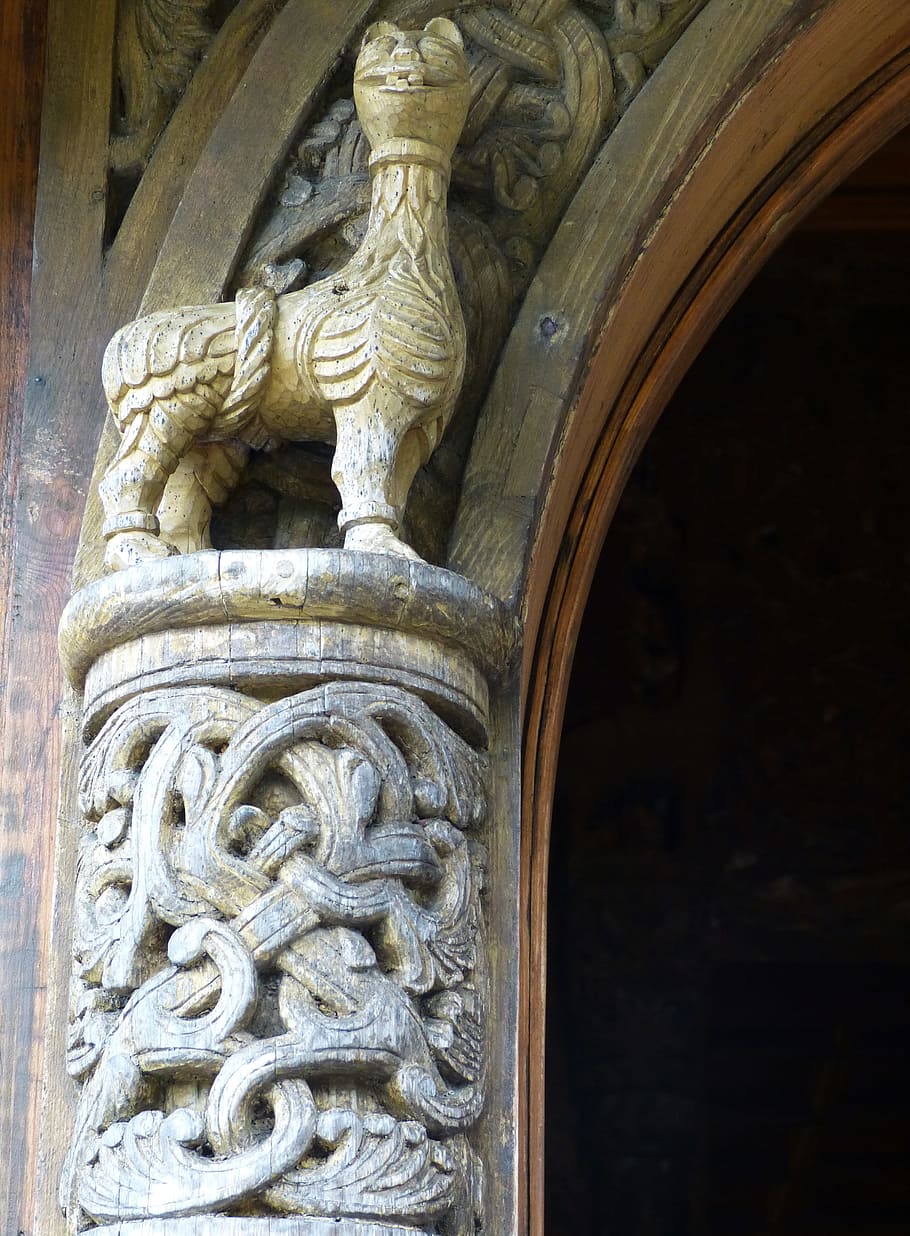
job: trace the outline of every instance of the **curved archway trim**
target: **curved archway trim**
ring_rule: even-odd
[[[664,290],[668,309],[639,353],[625,368],[618,368],[610,345],[617,309],[592,349],[543,499],[543,514],[532,551],[524,596],[527,638],[534,637],[533,647],[527,646],[522,790],[523,848],[527,934],[523,971],[527,977],[529,1227],[534,1236],[543,1235],[547,873],[552,803],[564,706],[576,641],[590,586],[609,524],[639,453],[681,378],[736,298],[790,231],[842,180],[910,120],[910,40],[904,36],[898,54],[877,67],[834,105],[785,155],[759,186],[744,197],[684,280]],[[668,249],[687,216],[674,205],[661,220]],[[749,104],[745,101],[736,120],[749,127]]]

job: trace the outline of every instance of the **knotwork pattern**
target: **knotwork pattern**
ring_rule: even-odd
[[[70,1232],[117,1221],[188,1216],[296,1215],[403,1223],[410,1231],[472,1231],[481,1177],[467,1137],[484,1100],[486,985],[482,903],[486,761],[421,700],[397,687],[334,682],[270,704],[221,688],[162,689],[128,701],[110,718],[85,753],[79,786],[84,825],[78,868],[69,1069],[82,1083],[76,1126],[60,1189]]]

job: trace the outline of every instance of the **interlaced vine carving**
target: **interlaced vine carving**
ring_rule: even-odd
[[[211,45],[219,27],[237,0],[119,0],[117,13],[109,153],[109,175],[106,230],[108,243],[113,240],[155,147],[202,58]]]
[[[213,33],[208,18],[210,0],[121,0],[118,13],[115,77],[118,89],[118,105],[114,110],[110,156],[112,170],[119,173],[138,173],[144,166],[152,146],[166,123],[175,102],[186,86]]]
[[[455,734],[427,705],[399,688],[335,683],[269,704],[221,688],[166,689],[124,704],[101,730],[84,758],[79,792],[84,821],[76,895],[76,941],[69,1069],[82,1083],[76,1126],[60,1191],[70,1231],[130,1219],[282,1214],[397,1221],[414,1231],[470,1231],[479,1172],[466,1137],[484,1100],[486,985],[481,897],[485,853],[477,836],[486,812],[486,759]]]

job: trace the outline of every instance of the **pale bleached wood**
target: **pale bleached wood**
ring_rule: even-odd
[[[95,658],[131,639],[172,628],[175,612],[186,625],[218,625],[225,620],[296,622],[305,617],[371,624],[391,630],[407,630],[449,643],[471,654],[494,678],[508,671],[515,643],[515,624],[500,603],[464,577],[437,567],[388,555],[320,549],[271,551],[217,551],[169,558],[141,568],[116,573],[83,588],[66,607],[60,625],[60,653],[66,673],[78,690]]]
[[[362,247],[344,274],[277,304],[267,289],[238,294],[237,304],[168,311],[133,323],[115,337],[104,359],[105,392],[124,430],[124,446],[101,483],[110,568],[127,568],[76,593],[64,616],[60,643],[76,686],[87,670],[76,827],[67,831],[78,856],[72,905],[73,965],[66,1061],[79,1095],[57,1195],[69,1236],[95,1225],[154,1219],[160,1233],[204,1213],[212,1231],[268,1228],[271,1215],[295,1214],[315,1232],[340,1219],[344,1231],[370,1236],[376,1218],[431,1236],[441,1223],[455,1236],[469,1236],[484,1224],[483,1164],[471,1142],[486,1099],[489,998],[483,890],[488,802],[488,691],[473,651],[475,625],[502,644],[502,607],[458,575],[425,565],[395,535],[416,462],[436,441],[454,406],[464,364],[464,327],[447,250],[445,196],[448,162],[467,108],[468,74],[459,30],[446,18],[433,18],[418,32],[381,22],[368,29],[355,74],[359,113],[373,146],[374,208]],[[186,528],[199,503],[162,499],[166,474],[211,496],[199,463],[182,473],[174,466],[190,447],[217,431],[206,415],[216,398],[228,429],[255,447],[301,423],[310,435],[331,408],[338,429],[334,475],[345,501],[346,549],[177,554],[158,539],[159,524]],[[237,459],[234,446],[217,447],[218,481]],[[197,548],[202,527],[187,530],[187,550]],[[412,432],[423,434],[424,448],[407,450]],[[374,624],[352,622],[358,603]]]
[[[213,1219],[203,1215],[168,1222],[168,1230],[175,1236],[415,1236],[414,1228],[380,1223],[347,1221],[329,1218],[317,1218]],[[99,1236],[160,1236],[160,1224],[154,1220],[100,1226],[94,1230]]]
[[[509,472],[509,484],[504,486],[501,500],[503,507],[518,513],[521,519],[533,517],[534,497],[529,500],[528,485],[534,483],[535,469],[532,450],[531,455],[522,455],[514,470]],[[527,421],[527,437],[533,441],[541,434],[547,432],[549,418],[559,411],[558,399],[559,391],[551,384],[539,388],[539,405],[533,409]],[[515,551],[515,544],[508,544],[504,541],[502,527],[494,519],[485,533],[486,546],[482,553],[488,555],[490,561],[501,563]],[[502,791],[514,773],[514,753],[515,731],[513,726],[511,733],[513,746],[510,751],[503,752],[499,786]],[[547,475],[551,461],[556,461],[561,468],[566,461],[559,457],[558,451],[552,450],[536,457],[545,459],[545,467],[538,472],[540,476]],[[506,1060],[503,1075],[498,1077],[497,1084],[504,1087],[514,1086],[515,1072],[510,1071]],[[504,818],[514,818],[514,800],[509,800],[508,792],[504,792],[502,798]],[[548,338],[554,338],[558,333],[561,325],[559,319],[550,317],[546,333]],[[514,1143],[503,1150],[504,1159],[514,1152]],[[620,355],[616,363],[620,367],[628,361],[628,356]],[[518,933],[518,915],[511,921],[514,928],[514,935]],[[519,1022],[520,1008],[510,1010],[515,1014],[515,1025]],[[536,498],[539,499],[543,482],[539,480]],[[526,540],[520,541],[519,550],[526,548]],[[508,970],[509,963],[501,958],[504,968]],[[649,286],[645,283],[642,290],[647,291]],[[558,523],[558,509],[554,519]],[[551,332],[551,326],[555,326],[557,330]],[[845,53],[845,47],[840,47],[840,51]],[[511,841],[516,841],[514,832]],[[514,877],[515,871],[512,867],[511,872]],[[681,229],[681,234],[685,234],[685,229]],[[506,725],[503,734],[509,729]],[[527,946],[527,937],[523,943]]]
[[[140,637],[136,664],[156,681],[130,683],[130,642],[105,654],[120,696],[82,758],[69,1068],[81,1084],[73,1136],[60,1187],[69,1233],[95,1222],[156,1218],[161,1236],[194,1214],[213,1212],[210,1230],[252,1202],[267,1213],[299,1212],[317,1232],[326,1218],[368,1236],[375,1214],[428,1235],[443,1215],[452,1233],[469,1236],[483,1218],[480,1162],[467,1139],[482,1111],[486,1085],[487,959],[481,902],[488,814],[488,721],[481,678],[440,642],[343,623],[249,624],[251,635],[183,624],[174,605],[175,630],[144,638],[158,645],[148,659]],[[281,664],[283,634],[311,654],[301,672]],[[458,577],[447,575],[452,629],[462,626]],[[202,652],[207,634],[222,642],[215,675]],[[276,971],[281,977],[277,1008],[262,988]],[[479,697],[472,706],[456,697],[460,679]],[[274,1114],[267,1130],[256,1115],[264,1102]],[[177,928],[163,944],[162,925]]]
[[[87,359],[79,340],[75,376],[92,393],[85,404],[94,408],[91,435],[99,435],[94,471],[88,484],[83,529],[74,569],[77,584],[101,574],[101,511],[97,486],[117,448],[118,435],[97,384],[103,350],[113,331],[138,310],[148,312],[168,304],[211,301],[223,295],[252,216],[267,190],[274,169],[322,89],[341,51],[356,37],[373,0],[291,0],[279,13],[247,4],[224,27],[210,57],[211,71],[200,76],[198,90],[191,84],[148,167],[116,241],[99,286],[97,281],[84,290],[89,315],[83,329],[95,345]],[[225,81],[234,85],[228,97],[223,89]]]
[[[124,442],[98,486],[105,512],[106,564],[110,570],[208,545],[211,504],[223,502],[239,480],[250,448],[273,447],[283,440],[329,441],[335,445],[332,474],[344,503],[338,518],[347,548],[417,557],[398,535],[413,477],[437,446],[455,408],[465,368],[465,328],[449,256],[446,194],[452,155],[467,113],[471,85],[460,30],[446,18],[433,18],[422,31],[402,31],[391,22],[376,23],[368,31],[355,68],[354,87],[360,122],[371,148],[372,204],[363,243],[345,268],[325,280],[279,298],[267,287],[240,291],[234,304],[183,307],[142,318],[119,330],[106,351],[102,370],[106,396]],[[219,210],[221,227],[233,221]]]

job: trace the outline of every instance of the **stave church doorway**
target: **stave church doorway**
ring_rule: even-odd
[[[910,663],[906,650],[910,447],[905,360],[910,241],[907,223],[907,136],[902,135],[809,219],[754,280],[693,366],[645,448],[608,533],[582,626],[568,697],[553,813],[548,906],[546,1236],[591,1231],[637,1236],[894,1236],[910,1228],[910,1069],[904,1047],[910,1024],[910,807],[905,755],[910,737]]]

